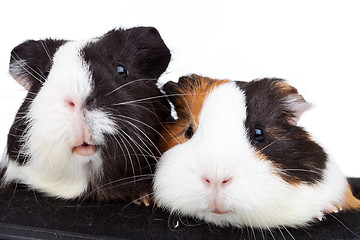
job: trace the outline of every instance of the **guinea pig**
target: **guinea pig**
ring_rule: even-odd
[[[35,41],[29,40],[12,49],[9,73],[29,91],[17,113],[8,135],[7,148],[1,160],[1,178],[3,187],[13,183],[21,184],[50,196],[65,199],[91,199],[97,201],[104,201],[118,199],[129,200],[144,196],[151,190],[151,181],[158,151],[156,145],[162,129],[162,124],[170,115],[170,105],[157,85],[157,80],[166,69],[171,57],[170,52],[156,29],[152,27],[137,27],[126,29],[114,29],[100,37],[82,41],[73,41],[48,39]]]
[[[195,75],[179,78],[178,83],[168,82],[163,88],[176,109],[177,119],[167,125],[158,147],[163,153],[156,168],[153,185],[155,200],[159,206],[175,214],[194,217],[219,226],[252,227],[267,229],[277,227],[302,227],[323,218],[326,213],[334,213],[344,209],[359,209],[360,201],[354,197],[347,181],[336,164],[302,127],[298,126],[298,119],[310,106],[298,92],[284,80],[266,78],[247,82],[212,79]]]

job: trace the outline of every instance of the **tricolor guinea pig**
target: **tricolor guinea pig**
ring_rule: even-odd
[[[29,40],[12,49],[10,63],[10,74],[29,91],[19,110],[8,135],[7,148],[1,160],[1,170],[2,187],[14,183],[22,184],[51,196],[65,199],[88,198],[98,201],[117,199],[133,199],[150,192],[154,166],[158,153],[156,143],[160,135],[162,124],[170,115],[170,105],[157,86],[157,79],[167,68],[171,55],[169,50],[156,29],[152,27],[138,27],[127,29],[114,29],[100,37],[84,41],[75,41],[47,39],[37,41]]]
[[[248,226],[266,229],[285,226],[296,227],[304,226],[317,219],[321,220],[326,213],[333,213],[343,209],[356,209],[360,207],[360,202],[354,197],[347,181],[336,164],[298,123],[299,116],[310,106],[297,91],[284,80],[267,78],[246,82],[213,79],[194,75],[180,78],[178,83],[168,82],[163,88],[176,108],[177,120],[166,126],[160,148],[163,153],[157,166],[153,184],[155,199],[159,205],[172,213],[194,217],[221,226],[231,225],[239,227]]]

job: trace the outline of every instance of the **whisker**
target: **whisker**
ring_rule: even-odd
[[[45,52],[47,55],[51,63],[52,62],[53,62],[47,47],[44,42],[43,40],[39,41],[41,42],[42,46],[45,51]]]
[[[282,226],[287,232],[293,240],[296,240],[294,237],[287,228],[283,225]]]
[[[129,119],[137,122],[143,125],[144,125],[152,130],[157,134],[165,141],[163,142],[167,142],[166,138],[158,131],[156,129],[149,125],[144,122],[141,121],[124,115],[119,114],[118,117],[121,117]],[[161,125],[163,130],[167,132],[179,145],[180,143],[175,137],[177,136],[173,136],[164,125],[164,124],[168,124],[168,122],[165,122],[161,123],[160,119],[159,121]],[[155,144],[152,145],[155,146],[157,151],[160,155],[162,154],[159,150]],[[149,110],[142,106],[136,105],[136,106],[140,107],[149,111]]]
[[[286,239],[283,233],[282,232],[280,227],[278,225],[277,227],[284,240],[286,240]]]
[[[46,79],[39,73],[34,69],[25,62],[27,61],[21,60],[21,59],[17,54],[16,52],[13,53],[17,56],[15,58],[12,54],[11,56],[20,67],[24,69],[27,73],[35,79],[42,84]],[[38,75],[41,78],[36,77],[33,73],[28,70],[27,68],[28,68]],[[43,79],[44,81],[42,81]],[[24,67],[25,66],[27,67]],[[41,79],[42,77],[42,80]]]
[[[123,144],[124,148],[125,146],[126,151],[128,154],[129,158],[129,162],[134,175],[135,175],[135,170],[133,165],[131,156],[128,148],[123,140],[124,139],[131,145],[123,135],[123,134],[118,131],[117,130],[118,134],[122,137],[120,139]],[[125,174],[126,174],[125,170],[124,173]],[[124,132],[123,129],[122,132]],[[114,138],[116,139],[115,136]],[[118,142],[117,139],[116,141]],[[127,161],[126,162],[127,164]],[[127,168],[126,169],[127,171]]]
[[[265,239],[265,235],[264,234],[263,229],[260,228],[260,232],[263,239]],[[254,214],[255,217],[257,222],[260,223],[259,219],[259,215],[258,214]]]
[[[298,171],[305,172],[314,173],[318,174],[323,172],[320,170],[316,170],[318,171],[314,170],[300,169],[282,169],[280,170],[286,172],[291,171],[289,172],[294,171]]]
[[[141,200],[141,199],[145,197],[149,197],[150,200],[150,196],[154,195],[154,193],[149,193],[145,195],[144,195],[133,200],[124,206],[123,209],[124,211],[124,209],[132,204],[136,204],[136,202]]]
[[[141,175],[135,175],[135,179],[136,178],[134,181],[134,176],[127,177],[112,181],[108,183],[102,185],[98,188],[106,189],[109,189],[120,186],[135,182],[138,182],[146,180],[150,180],[153,178],[153,174],[145,174]],[[104,188],[104,187],[108,187],[109,188]],[[130,180],[132,181],[127,181]]]
[[[272,145],[280,141],[284,138],[288,136],[290,134],[296,129],[294,127],[292,130],[287,133],[283,136],[276,140],[266,146],[259,150],[259,152],[261,152]]]
[[[274,240],[276,240],[273,234],[271,229],[267,226],[266,227],[267,229],[270,234]]]
[[[116,88],[110,92],[103,96],[105,96],[105,97],[112,94],[113,93],[120,90],[126,86],[130,84],[135,83],[141,81],[157,81],[157,79],[137,79],[132,81],[131,81],[124,84]]]
[[[143,153],[139,147],[136,141],[124,131],[125,130],[120,129],[125,136],[126,137],[132,142],[134,143],[134,144],[138,149],[141,153],[141,154]],[[135,155],[136,153],[136,152],[131,143],[125,138],[125,139],[129,144],[129,145]],[[136,155],[134,156],[136,157],[138,164],[138,166],[141,166],[140,160],[138,156]],[[135,169],[133,164],[131,160],[130,163],[132,164],[133,174],[134,175],[136,175]]]
[[[134,124],[129,121],[124,121],[126,122],[130,125],[135,129],[139,131],[140,133],[146,137],[146,138],[155,149],[156,149],[159,154],[161,154],[155,143],[147,136],[147,134]],[[141,121],[139,121],[133,118],[122,115],[120,115],[120,117],[127,118],[143,124],[144,125],[148,127],[161,136],[161,134],[155,129],[149,125]],[[146,148],[148,148],[148,149],[150,155],[151,153],[155,159],[156,158],[152,153],[152,152],[148,147],[147,144],[146,145],[138,135],[139,140],[143,143]]]
[[[338,222],[347,230],[357,238],[360,238],[360,235],[359,235],[353,231],[348,227],[341,221],[336,217],[334,216],[335,215],[330,213],[329,215],[332,217]]]
[[[253,224],[248,214],[245,212],[245,216],[246,216],[250,224],[251,233],[252,233],[255,239],[256,239],[255,232],[253,226]]]
[[[117,146],[119,146],[122,153],[123,158],[124,156],[125,167],[123,173],[124,171],[124,175],[123,175],[124,177],[127,171],[128,164],[127,161],[127,157],[129,157],[129,161],[131,161],[131,156],[123,140],[122,139],[123,136],[120,134],[121,137],[120,140],[123,144],[124,145],[127,152],[127,155],[122,146],[122,145],[115,136],[112,136],[113,138],[116,142]],[[110,154],[107,150],[108,154],[109,156]]]
[[[136,135],[138,138],[142,143],[148,150],[150,152],[148,152],[143,148],[142,148],[140,144],[137,144],[138,147],[142,154],[142,156],[146,156],[145,155],[140,149],[140,148],[143,149],[144,152],[150,155],[152,154],[151,158],[157,161],[156,157],[154,156],[152,152],[148,147],[147,145],[143,140],[137,133]],[[144,159],[146,162],[149,168],[147,168],[151,171],[149,172],[152,172],[151,165],[146,157]],[[144,168],[140,168],[141,171]]]
[[[175,140],[178,145],[181,144],[181,141],[178,140],[178,135],[174,135],[169,131],[167,127],[164,127],[164,131],[166,131],[166,132],[170,137],[171,135],[171,138]],[[169,147],[170,147],[170,145],[166,139],[162,136],[162,139],[166,142]]]
[[[126,105],[132,103],[140,102],[150,100],[156,99],[169,97],[173,96],[190,95],[195,95],[193,94],[175,94],[165,95],[165,94],[163,95],[150,97],[139,99],[129,101],[125,102],[122,102],[113,104],[111,104],[115,106],[122,105]],[[204,93],[202,94],[206,94],[208,93]]]
[[[79,204],[81,205],[85,200],[86,199],[94,193],[100,190],[107,190],[121,186],[125,185],[130,183],[143,181],[146,180],[151,180],[153,177],[153,175],[147,174],[145,175],[141,175],[135,176],[135,177],[139,178],[134,180],[134,177],[132,176],[124,178],[123,178],[106,183],[91,190],[91,191],[84,195],[84,196],[80,202]],[[132,181],[127,181],[130,180]]]
[[[18,187],[18,182],[15,182],[15,185],[13,193],[9,201],[10,202],[14,199],[16,191]]]

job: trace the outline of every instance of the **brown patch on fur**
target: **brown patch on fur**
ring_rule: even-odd
[[[214,88],[226,83],[230,80],[224,80],[212,79],[196,75],[189,76],[180,78],[176,86],[176,95],[175,93],[172,101],[175,106],[178,117],[175,123],[170,123],[165,126],[165,129],[162,133],[162,137],[159,143],[159,149],[162,154],[169,149],[188,140],[184,135],[189,126],[192,125],[194,134],[196,132],[199,121],[199,117],[204,101]]]
[[[360,209],[360,200],[359,200],[353,196],[352,190],[349,184],[347,184],[347,187],[344,198],[343,199],[341,204],[341,208],[342,208],[345,210],[351,210]]]

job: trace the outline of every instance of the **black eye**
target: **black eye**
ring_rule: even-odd
[[[254,132],[254,140],[258,142],[263,142],[265,140],[264,133],[262,129],[258,127],[255,127]]]
[[[129,73],[127,69],[123,63],[119,62],[118,61],[117,70],[117,71],[120,76],[121,77],[127,78],[125,77],[127,77]]]
[[[190,125],[187,130],[186,130],[184,134],[185,138],[186,138],[190,139],[193,135],[194,134],[193,130],[193,126],[191,125]]]

